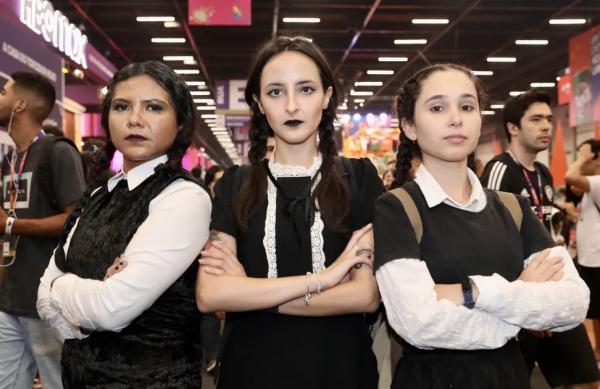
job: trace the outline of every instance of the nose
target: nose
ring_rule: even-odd
[[[462,117],[462,113],[458,107],[453,107],[449,109],[449,123],[448,123],[450,127],[462,127],[463,121]]]
[[[287,96],[286,107],[286,111],[291,114],[292,114],[298,111],[299,107],[298,108],[297,96],[293,93],[288,93]]]
[[[134,106],[130,109],[127,123],[128,127],[132,128],[133,127],[137,127],[141,126],[142,121],[141,116],[140,107]]]

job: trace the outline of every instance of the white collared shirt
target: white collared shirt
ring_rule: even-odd
[[[579,276],[567,251],[562,247],[554,247],[550,255],[562,257],[565,263],[565,274],[560,281],[543,283],[509,282],[498,274],[490,276],[471,275],[470,279],[475,283],[479,291],[479,297],[473,310],[446,300],[438,300],[434,282],[425,262],[417,258],[399,258],[386,263],[377,270],[376,276],[389,322],[394,330],[409,343],[419,348],[430,349],[438,348],[468,350],[499,348],[515,337],[521,328],[540,330],[566,331],[581,323],[585,317],[589,300],[589,291]],[[482,211],[486,205],[486,195],[475,174],[468,169],[467,174],[472,187],[470,198],[463,206],[450,198],[423,164],[416,171],[415,181],[419,186],[430,209],[442,203],[471,212]],[[525,267],[537,253],[524,260]]]
[[[38,293],[37,309],[40,317],[48,322],[66,338],[84,338],[79,329],[119,331],[123,329],[148,308],[179,278],[196,258],[208,238],[211,209],[211,202],[207,193],[196,184],[179,178],[172,183],[150,202],[148,217],[140,226],[127,246],[122,257],[127,263],[123,270],[103,281],[81,278],[73,274],[64,274],[57,268],[53,255],[42,278]],[[121,180],[126,179],[129,190],[133,190],[153,174],[156,166],[167,161],[167,157],[163,155],[133,168],[127,173],[122,171],[108,181],[107,188],[111,192]],[[78,220],[68,235],[64,248],[66,256],[71,239],[77,227]]]

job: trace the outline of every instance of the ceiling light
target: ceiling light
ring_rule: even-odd
[[[508,63],[513,63],[517,61],[516,57],[487,57],[487,62],[491,62]]]
[[[588,21],[585,19],[578,18],[575,18],[571,19],[551,19],[549,20],[549,24],[554,25],[577,25],[584,24]]]
[[[202,98],[198,99],[193,99],[194,103],[201,104],[215,105],[215,100],[213,99],[209,99]]]
[[[394,44],[399,45],[412,45],[414,44],[423,45],[427,43],[427,39],[396,39],[395,41],[394,39]]]
[[[513,96],[517,96],[526,93],[523,91],[511,91],[510,90],[509,95],[515,97]]]
[[[152,43],[185,43],[187,39],[183,38],[153,38],[151,39]]]
[[[175,21],[167,21],[163,24],[165,28],[176,28],[181,27],[180,23]]]
[[[382,86],[383,84],[383,82],[379,81],[359,81],[354,83],[354,86]]]
[[[395,71],[391,70],[367,70],[367,74],[372,75],[393,75]]]
[[[481,70],[472,70],[472,74],[478,76],[491,76],[494,74],[493,71]]]
[[[533,88],[551,88],[555,87],[556,84],[553,82],[533,82],[529,85]]]
[[[208,96],[210,95],[210,91],[192,91],[189,93],[193,96]]]
[[[544,39],[519,39],[521,40],[516,40],[515,43],[517,45],[548,45],[549,41]]]
[[[186,84],[189,86],[204,86],[205,84],[205,82],[203,81],[186,81]]]
[[[491,110],[482,110],[481,113],[483,115],[495,115],[495,111]]]
[[[195,59],[190,59],[192,60],[187,60],[183,61],[185,65],[197,65],[197,61],[196,63]]]
[[[360,103],[365,102],[365,99],[361,98],[356,98],[358,99],[354,99],[355,104],[356,103]]]
[[[338,105],[337,110],[344,111],[348,109],[347,106],[339,106]]]
[[[185,61],[194,60],[194,57],[190,55],[191,56],[164,56],[162,57],[163,61]]]
[[[197,106],[196,109],[200,111],[213,111],[217,108],[214,106]]]
[[[407,62],[409,58],[405,57],[378,57],[378,61],[381,62]]]
[[[502,109],[504,108],[504,104],[491,104],[490,107],[492,109]]]
[[[316,17],[284,17],[283,20],[284,23],[318,23],[320,22],[320,18]]]
[[[175,17],[171,16],[140,16],[136,17],[136,22],[173,22],[175,21]]]
[[[173,71],[177,74],[184,75],[194,74],[198,74],[201,72],[197,69],[176,69]]]
[[[212,119],[217,118],[217,115],[215,114],[203,114],[202,113],[201,118],[206,119]]]
[[[449,23],[449,19],[428,19],[414,18],[416,19],[412,19],[412,24],[447,24]]]
[[[373,92],[371,91],[359,91],[351,90],[350,93],[351,96],[372,96],[373,94]]]

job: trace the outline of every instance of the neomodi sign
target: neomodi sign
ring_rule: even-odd
[[[86,46],[88,42],[87,36],[83,34],[81,30],[67,19],[68,18],[59,11],[55,11],[51,3],[45,0],[20,0],[20,20],[37,34],[42,36],[46,41],[65,54],[78,64],[87,70]]]

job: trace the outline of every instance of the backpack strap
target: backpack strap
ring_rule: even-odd
[[[420,214],[412,197],[404,188],[400,187],[401,188],[396,188],[390,191],[402,204],[412,226],[418,243],[420,244],[423,234],[423,229],[422,220]]]
[[[509,192],[497,191],[496,192],[499,198],[505,207],[507,208],[511,215],[518,230],[520,231],[523,217],[523,213],[517,198],[515,194]]]
[[[70,139],[63,137],[58,137],[51,135],[45,135],[36,141],[41,143],[40,150],[40,156],[37,171],[41,189],[53,208],[58,211],[63,212],[63,210],[60,205],[54,189],[54,179],[52,159],[52,149],[57,142],[64,142],[68,144],[72,147],[79,153],[79,151],[74,143]]]

